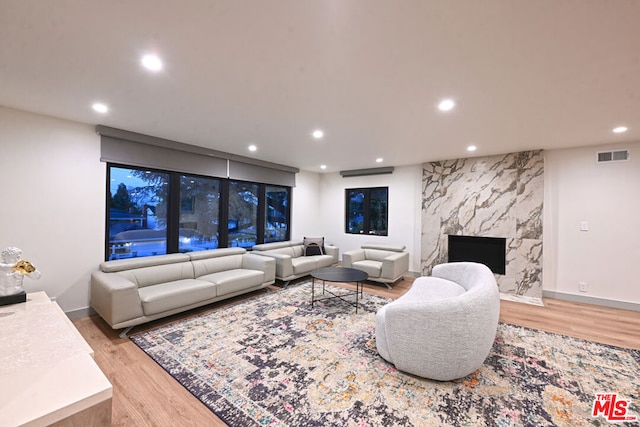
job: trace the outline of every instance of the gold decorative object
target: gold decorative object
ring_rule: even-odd
[[[29,261],[25,260],[20,260],[13,266],[12,270],[16,271],[22,274],[28,274],[33,272],[37,270],[36,269]]]
[[[36,280],[42,277],[40,273],[28,260],[21,260],[22,251],[18,248],[14,247],[8,247],[0,252],[0,305],[12,304],[26,301],[26,294],[23,286],[24,276]]]

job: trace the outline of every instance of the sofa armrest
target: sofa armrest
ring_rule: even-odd
[[[112,328],[116,329],[120,326],[114,326],[120,323],[143,316],[142,305],[136,284],[117,273],[107,273],[100,271],[92,272],[91,279],[91,305]]]
[[[381,278],[390,279],[390,280],[395,279],[404,274],[408,272],[409,262],[409,252],[400,252],[398,253],[394,253],[390,255],[383,259],[382,263],[381,274]]]
[[[354,262],[362,261],[365,260],[365,252],[362,248],[350,251],[343,253],[342,262],[342,266],[347,268],[351,268]]]
[[[242,268],[247,269],[254,270],[258,270],[264,272],[265,278],[265,282],[272,282],[275,280],[276,266],[276,262],[274,258],[268,256],[264,256],[250,253],[247,253],[242,256]]]
[[[332,256],[334,260],[334,264],[338,263],[339,259],[339,248],[336,246],[330,245],[326,245],[324,246],[325,252],[325,254],[328,255]]]
[[[256,256],[268,257],[275,260],[275,277],[280,278],[289,277],[293,275],[293,267],[292,260],[290,255],[284,254],[268,251],[258,251],[254,253]]]

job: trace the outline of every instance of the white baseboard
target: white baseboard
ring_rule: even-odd
[[[83,308],[70,311],[66,312],[65,313],[70,320],[75,320],[81,318],[86,317],[97,314],[91,307],[85,307],[87,308]]]
[[[635,303],[588,296],[552,291],[543,290],[543,297],[551,298],[589,304],[621,309],[636,311],[640,311],[640,303]]]

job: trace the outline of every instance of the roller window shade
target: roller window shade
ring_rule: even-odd
[[[116,163],[134,166],[195,174],[223,178],[227,176],[227,160],[225,159],[202,155],[134,142],[102,136],[101,141],[101,161]]]
[[[295,185],[295,173],[246,163],[230,160],[229,163],[229,178],[232,179],[253,182],[294,187]]]
[[[96,125],[96,132],[101,135],[101,161],[145,168],[150,168],[185,173],[190,173],[207,176],[227,178],[260,183],[295,187],[295,173],[300,172],[298,168],[272,163],[253,158],[238,156],[223,152],[151,136],[108,127],[101,125]]]

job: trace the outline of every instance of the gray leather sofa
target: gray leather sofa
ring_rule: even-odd
[[[269,243],[255,245],[252,249],[253,253],[272,258],[276,263],[276,271],[275,275],[276,279],[286,282],[286,286],[291,280],[308,275],[314,270],[318,268],[331,266],[338,263],[339,253],[339,248],[331,245],[324,245],[325,254],[317,255],[305,256],[303,240],[297,241],[289,241]]]
[[[362,244],[361,248],[343,253],[342,262],[343,267],[358,269],[368,274],[368,280],[385,284],[391,290],[390,284],[394,283],[402,278],[409,270],[409,254],[405,249],[405,245],[395,245],[372,243]]]
[[[386,360],[394,364],[399,370],[422,377],[443,381],[465,377],[480,368],[489,354],[496,336],[500,307],[500,297],[494,274],[483,264],[467,262],[439,264],[433,268],[432,276],[417,278],[409,291],[396,300],[382,307],[376,314],[376,344],[379,354]]]
[[[101,263],[98,271],[91,273],[91,307],[114,329],[126,328],[121,334],[122,338],[134,326],[153,320],[263,288],[275,282],[275,263],[273,259],[249,253],[243,248],[224,248],[212,250],[109,261]]]

